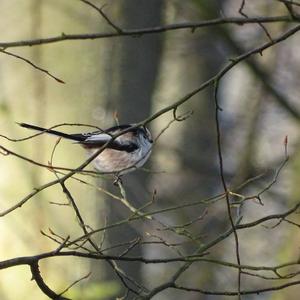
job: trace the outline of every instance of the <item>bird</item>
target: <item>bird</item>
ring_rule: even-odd
[[[105,148],[93,161],[94,166],[97,171],[102,174],[114,174],[118,178],[123,175],[133,171],[143,166],[150,156],[152,150],[153,142],[150,131],[144,126],[134,127],[134,124],[128,124],[111,127],[105,130],[100,130],[87,133],[70,134],[25,123],[18,123],[21,127],[50,134],[62,138],[74,141],[87,150],[89,157],[95,154],[101,147],[107,143]],[[120,133],[126,129],[126,132],[113,139],[114,136]]]

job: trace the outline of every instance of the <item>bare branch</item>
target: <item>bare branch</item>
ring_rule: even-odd
[[[300,3],[293,0],[277,0],[280,2],[292,5],[299,6],[300,6]]]
[[[35,46],[44,44],[55,43],[64,41],[77,40],[83,40],[119,37],[126,36],[133,36],[133,37],[150,34],[156,33],[161,33],[169,31],[187,29],[193,29],[212,26],[230,24],[240,25],[256,23],[266,23],[289,22],[299,22],[299,18],[293,18],[292,20],[290,16],[276,16],[272,17],[257,17],[249,18],[231,17],[214,19],[196,22],[191,22],[161,26],[152,27],[146,28],[126,30],[124,28],[121,33],[117,32],[84,34],[67,34],[63,33],[59,36],[44,38],[28,40],[23,40],[11,42],[0,42],[0,47],[5,49],[13,47]]]
[[[62,296],[57,294],[50,289],[46,284],[43,279],[40,273],[39,268],[38,261],[33,261],[30,265],[30,267],[32,275],[32,280],[35,280],[41,291],[50,298],[52,299],[59,300],[71,300]]]
[[[122,29],[120,28],[111,21],[108,17],[103,11],[104,5],[100,8],[97,7],[97,6],[90,2],[86,0],[79,0],[82,2],[88,5],[93,8],[97,11],[98,11],[100,15],[104,18],[109,25],[117,31],[117,33],[122,34]]]
[[[65,289],[65,290],[60,293],[60,296],[64,294],[72,288],[73,286],[86,279],[89,278],[92,273],[90,272],[80,278],[76,280],[66,288]]]
[[[215,119],[217,139],[217,147],[219,163],[220,177],[224,191],[226,200],[227,212],[232,229],[234,235],[235,241],[235,249],[236,257],[238,265],[242,264],[241,263],[239,245],[239,241],[237,232],[235,226],[235,222],[232,215],[231,209],[230,196],[226,181],[225,179],[223,161],[222,146],[221,135],[221,131],[219,117],[220,108],[218,100],[218,92],[219,82],[218,79],[215,83],[214,91],[215,111]],[[241,287],[241,270],[239,267],[238,272],[238,299],[241,299],[241,293],[240,295]]]
[[[285,289],[286,288],[300,284],[300,281],[293,281],[295,282],[290,282],[280,285],[264,288],[260,289],[248,290],[241,290],[240,295],[248,295],[255,294],[255,295],[268,292]],[[238,292],[226,291],[210,291],[202,289],[185,287],[175,284],[171,287],[182,290],[189,291],[197,292],[201,294],[212,295],[217,295],[234,296],[238,296]]]
[[[10,56],[14,57],[23,61],[30,65],[36,69],[44,73],[54,79],[58,82],[64,84],[65,84],[65,82],[52,74],[48,71],[47,70],[40,67],[33,63],[29,60],[16,54],[9,52],[4,49],[0,49],[0,53],[1,52]]]

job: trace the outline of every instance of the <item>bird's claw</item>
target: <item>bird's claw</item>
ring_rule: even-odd
[[[120,184],[122,184],[122,180],[120,176],[119,175],[115,175],[115,179],[113,183],[116,187],[117,186]]]

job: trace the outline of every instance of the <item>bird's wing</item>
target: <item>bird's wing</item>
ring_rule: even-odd
[[[86,139],[84,141],[85,143],[98,144],[104,144],[109,141],[111,140],[112,136],[106,133],[94,133],[92,134],[86,134]]]
[[[112,138],[113,137],[109,134],[105,133],[98,133],[100,134],[95,134],[87,135],[87,138],[83,141],[79,143],[82,144],[86,147],[89,148],[95,148],[100,147],[109,142]],[[138,148],[137,144],[129,140],[119,139],[121,138],[116,138],[116,139],[110,142],[107,146],[107,148],[111,148],[112,149],[121,151],[132,152]]]

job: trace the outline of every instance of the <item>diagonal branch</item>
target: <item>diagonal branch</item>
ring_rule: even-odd
[[[88,5],[93,8],[97,11],[99,12],[99,13],[106,21],[111,27],[117,31],[117,33],[122,34],[122,29],[113,23],[107,15],[103,12],[103,8],[105,5],[100,8],[97,7],[97,6],[90,2],[86,0],[79,0],[82,2]]]
[[[16,58],[25,62],[33,67],[38,70],[44,73],[49,76],[55,80],[60,83],[65,84],[65,82],[57,77],[51,74],[49,71],[38,66],[29,60],[23,57],[13,53],[5,50],[6,49],[0,49],[0,53],[1,52],[8,55]]]

